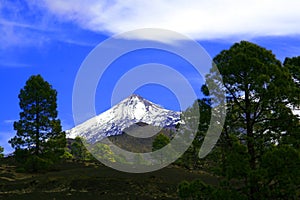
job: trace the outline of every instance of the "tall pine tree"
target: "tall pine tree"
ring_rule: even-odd
[[[289,105],[295,103],[293,97],[297,90],[290,73],[272,53],[264,48],[249,42],[244,41],[234,44],[229,50],[224,50],[213,59],[219,71],[223,77],[223,81],[228,101],[227,106],[227,116],[222,137],[225,139],[224,134],[233,134],[239,138],[241,142],[240,144],[245,145],[249,163],[248,162],[249,171],[245,178],[246,184],[249,188],[248,195],[249,199],[257,199],[260,192],[259,183],[259,179],[255,173],[258,167],[260,167],[260,162],[262,155],[275,145],[281,144],[284,138],[294,133],[298,122],[297,118],[293,115]],[[207,78],[215,81],[216,85],[221,84],[215,78],[215,72],[211,70],[211,74]],[[232,146],[229,143],[228,147]]]
[[[28,79],[24,88],[20,92],[19,96],[20,102],[19,104],[22,111],[20,113],[20,119],[14,123],[14,128],[17,132],[15,137],[10,140],[12,147],[16,149],[15,153],[22,152],[22,150],[26,151],[29,156],[35,155],[37,158],[49,159],[53,161],[57,160],[63,153],[66,146],[66,139],[65,134],[62,130],[60,119],[57,119],[58,114],[57,109],[57,93],[55,89],[39,75],[34,75]]]

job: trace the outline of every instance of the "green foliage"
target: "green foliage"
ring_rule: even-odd
[[[289,71],[292,77],[295,84],[294,91],[294,92],[290,94],[292,99],[291,102],[294,107],[295,108],[300,109],[300,56],[297,57],[287,58],[286,58],[283,64],[285,69],[286,68]],[[298,148],[300,148],[300,145],[298,145]]]
[[[154,151],[158,150],[162,148],[168,144],[170,143],[170,139],[166,136],[163,134],[158,134],[155,138],[152,145],[152,150]]]
[[[84,139],[79,137],[76,137],[74,143],[73,141],[70,147],[71,153],[73,157],[74,158],[78,160],[88,160],[92,159],[92,157],[90,153],[86,148],[84,144]]]
[[[64,160],[68,160],[73,159],[73,155],[69,152],[67,151],[68,150],[64,151],[64,154],[60,156],[60,159]]]
[[[224,87],[227,97],[227,116],[222,135],[217,147],[221,149],[222,154],[221,163],[223,173],[228,179],[237,178],[246,180],[246,185],[249,186],[249,198],[253,199],[255,195],[259,190],[259,177],[256,172],[259,166],[259,159],[266,151],[277,143],[286,143],[289,136],[295,138],[295,134],[299,129],[299,120],[292,113],[288,105],[295,103],[294,98],[296,87],[289,70],[283,67],[280,61],[268,50],[250,42],[243,41],[234,45],[228,50],[224,50],[213,59],[216,66],[223,78]],[[207,77],[211,84],[216,86],[220,85],[220,80],[216,79],[217,73],[216,69],[212,68],[211,72]],[[232,140],[232,135],[236,135],[241,142],[237,143]],[[213,94],[218,92],[216,88],[216,91],[208,91]]]
[[[183,114],[184,121],[186,122],[186,127],[185,134],[190,135],[189,131],[195,129],[196,131],[194,139],[192,143],[185,153],[176,161],[176,165],[177,164],[186,168],[191,169],[195,169],[201,167],[201,162],[199,158],[199,153],[202,143],[210,122],[211,113],[211,109],[210,100],[205,98],[198,100],[194,102],[193,106],[184,111]],[[191,119],[195,117],[195,120]]]
[[[30,157],[31,154],[29,150],[27,149],[23,149],[17,148],[19,149],[16,149],[14,153],[15,157],[15,160],[22,165],[23,164],[27,161],[28,157]]]
[[[155,137],[153,142],[152,145],[152,150],[153,152],[159,150],[163,148],[170,143],[170,138],[165,135],[160,133]],[[167,146],[168,151],[160,152],[158,156],[158,154],[156,154],[152,157],[157,160],[156,161],[162,164],[166,159],[167,154],[170,152],[172,152],[172,150],[170,146]],[[170,156],[171,158],[171,155]]]
[[[118,157],[118,156],[114,154],[112,150],[111,150],[109,145],[101,143],[97,143],[92,147],[91,151],[93,155],[96,159],[98,159],[110,162],[115,162],[117,161],[116,157]]]
[[[189,188],[190,184],[189,182],[186,181],[182,182],[180,185],[179,183],[178,190],[178,194],[180,198],[184,199],[188,198],[192,195]]]
[[[208,199],[213,200],[217,200],[221,199],[228,200],[234,199],[239,200],[247,199],[245,196],[240,194],[234,190],[226,189],[219,188],[211,185],[206,184],[202,181],[200,180],[196,180],[189,183],[185,181],[178,185],[178,194],[181,199],[204,199],[202,200]]]
[[[290,58],[286,58],[284,62],[285,63],[283,63],[285,67],[289,70],[295,82],[298,87],[299,90],[300,88],[300,56],[296,57]],[[296,96],[298,99],[299,102],[299,96]]]
[[[285,146],[274,147],[267,151],[262,157],[261,162],[261,166],[257,172],[260,173],[261,181],[261,198],[270,199],[297,199],[297,189],[299,194],[300,176],[300,152],[289,146],[283,145]]]
[[[4,153],[4,148],[0,146],[0,158],[3,158],[4,156],[3,151]]]
[[[222,161],[223,168],[222,170],[222,174],[228,179],[226,180],[239,179],[245,179],[247,176],[250,170],[249,161],[249,156],[247,152],[247,149],[245,145],[241,144],[237,137],[233,135],[230,135],[230,137],[232,145],[228,147],[224,150],[225,155]]]
[[[27,172],[31,172],[42,171],[48,170],[53,166],[53,162],[49,159],[41,158],[41,156],[31,155],[33,156],[28,157],[28,158],[24,164],[24,168]]]
[[[60,161],[62,156],[64,155],[67,150],[66,145],[66,139],[65,132],[61,132],[57,134],[59,135],[49,138],[45,145],[44,154],[42,157],[50,159],[51,161],[55,163]]]
[[[275,141],[281,137],[283,132],[287,130],[292,131],[287,127],[295,127],[295,124],[282,123],[288,121],[293,122],[295,119],[287,105],[295,88],[289,72],[280,66],[281,64],[270,51],[249,42],[242,41],[233,45],[229,50],[225,50],[215,57],[214,61],[223,77],[223,82],[226,89],[228,100],[228,110],[226,127],[230,133],[239,133],[243,132],[247,136],[243,139],[247,140],[248,145],[247,147],[251,156],[251,161],[254,169],[256,152],[262,150],[261,146],[272,145]],[[208,77],[213,79],[213,76]],[[257,136],[259,137],[254,140]]]
[[[54,162],[57,162],[64,153],[66,145],[66,141],[65,134],[62,130],[60,121],[57,117],[57,93],[48,82],[47,82],[39,75],[31,76],[27,81],[23,89],[21,89],[19,96],[20,102],[19,104],[22,111],[20,113],[20,119],[14,123],[14,129],[17,131],[16,136],[9,141],[15,150],[15,154],[18,161],[26,166],[31,166],[35,169],[39,170],[41,166],[46,166]],[[29,159],[24,163],[23,159]],[[21,157],[25,155],[25,157]]]
[[[291,94],[292,97],[291,104],[292,105],[294,109],[300,109],[300,56],[297,57],[290,58],[286,58],[284,62],[284,67],[287,68],[291,75],[293,79],[296,86],[295,87],[295,91],[292,93]],[[286,137],[283,138],[282,142],[286,144],[292,144],[295,148],[300,149],[300,123],[298,123],[298,125],[297,130],[293,129],[293,132]],[[297,120],[298,119],[294,120],[297,121]]]
[[[209,185],[206,184],[200,180],[196,180],[188,184],[187,182],[184,182],[182,186],[179,185],[179,196],[182,198],[202,199],[207,199],[211,198],[213,190],[213,188]]]
[[[291,112],[291,107],[299,107],[300,91],[299,83],[300,57],[286,59],[283,66],[270,51],[250,42],[243,41],[234,45],[228,50],[224,50],[214,58],[215,65],[210,74],[206,76],[212,90],[208,91],[206,86],[202,86],[202,92],[206,95],[211,95],[210,98],[219,95],[221,82],[217,77],[217,68],[222,76],[227,99],[227,114],[225,124],[220,138],[213,151],[200,163],[201,167],[222,176],[222,183],[218,187],[206,186],[201,183],[183,183],[179,188],[180,198],[192,199],[296,199],[299,194],[299,148],[300,128],[299,119]],[[192,153],[198,150],[201,139],[205,136],[205,125],[201,130],[201,125],[206,123],[200,122],[198,138],[180,160],[190,163]],[[199,189],[195,191],[193,185],[197,185]],[[207,191],[212,194],[205,197]],[[210,119],[209,114],[205,114]]]

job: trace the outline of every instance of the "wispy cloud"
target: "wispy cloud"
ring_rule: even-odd
[[[6,124],[11,124],[15,122],[16,121],[18,120],[14,119],[6,119],[8,120],[4,120],[3,123]]]
[[[94,43],[90,43],[82,41],[69,39],[58,39],[58,41],[69,44],[79,46],[90,47],[94,47],[98,44]]]
[[[66,34],[61,30],[52,29],[48,28],[40,27],[37,25],[31,25],[29,24],[10,21],[6,21],[0,20],[0,35],[1,33],[0,42],[1,45],[0,48],[5,49],[9,47],[20,47],[33,46],[38,47],[47,44],[52,41],[56,41],[65,43],[78,46],[93,47],[98,44],[86,42],[78,39],[70,39],[66,38]],[[6,64],[7,66],[18,67],[24,66],[17,64]]]
[[[0,50],[6,50],[7,48],[24,47],[39,47],[43,46],[52,42],[62,42],[74,45],[81,46],[87,46],[91,47],[97,45],[85,41],[74,36],[74,32],[64,27],[64,24],[58,23],[60,22],[53,18],[53,16],[43,10],[31,2],[35,1],[28,1],[24,0],[20,1],[14,1],[2,0],[0,3]],[[7,64],[13,67],[20,65],[11,64]]]
[[[35,46],[39,46],[49,41],[49,37],[44,33],[40,33],[40,31],[44,31],[43,29],[31,26],[32,25],[21,23],[15,22],[9,21],[11,22],[5,21],[0,21],[0,35],[1,33],[0,41],[0,45],[1,43],[0,49],[5,49],[11,47],[18,47]]]
[[[59,20],[64,21],[71,21],[77,24],[81,27],[89,30],[114,34],[139,28],[160,28],[173,30],[187,35],[195,39],[205,39],[236,38],[247,39],[262,36],[268,36],[291,35],[300,34],[300,28],[299,24],[300,18],[300,14],[299,9],[300,5],[300,1],[296,0],[291,0],[287,1],[281,0],[254,0],[250,1],[230,0],[193,0],[189,1],[175,0],[156,0],[148,1],[132,0],[98,1],[94,0],[84,3],[80,0],[45,0],[41,1],[29,1],[33,4],[44,9],[53,15]],[[149,39],[152,37],[141,35],[136,35],[136,38]],[[158,37],[154,35],[152,39]]]
[[[30,67],[33,65],[22,63],[18,63],[8,62],[10,63],[6,62],[1,62],[0,60],[0,68],[19,68]]]
[[[0,25],[3,26],[8,26],[17,28],[21,28],[34,30],[39,31],[45,31],[50,32],[48,31],[53,31],[55,30],[51,30],[48,28],[42,27],[30,24],[22,23],[13,21],[9,21],[2,19],[0,19]]]

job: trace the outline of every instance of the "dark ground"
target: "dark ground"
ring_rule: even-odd
[[[178,199],[177,192],[177,187],[179,183],[185,180],[190,181],[199,178],[208,183],[217,184],[216,178],[202,172],[193,172],[174,166],[170,166],[155,172],[140,174],[133,174],[121,172],[112,169],[96,163],[87,162],[83,163],[73,162],[66,162],[58,166],[56,171],[40,173],[17,173],[14,165],[6,161],[0,161],[0,199],[11,200],[24,199],[28,199],[32,200],[37,199],[45,200],[49,199],[53,200],[76,199],[91,199],[112,200],[116,199],[120,200],[125,199]]]

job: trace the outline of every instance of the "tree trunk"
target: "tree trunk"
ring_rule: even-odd
[[[248,153],[250,157],[249,164],[251,171],[254,171],[256,168],[256,162],[255,151],[254,138],[253,129],[251,119],[251,110],[250,106],[249,93],[247,92],[245,92],[245,96],[246,122],[247,140],[247,145]],[[253,178],[252,175],[249,179],[250,186],[249,197],[250,200],[254,200],[255,198],[255,194],[257,191],[257,181],[254,176]]]
[[[40,126],[39,117],[39,101],[37,95],[38,94],[34,94],[36,95],[35,99],[36,97],[36,121],[35,119],[36,126],[35,141],[36,145],[35,154],[37,156],[39,155],[40,145],[39,136],[40,138],[40,129],[39,124]]]

